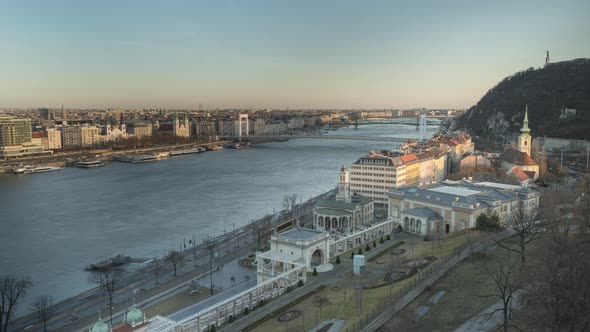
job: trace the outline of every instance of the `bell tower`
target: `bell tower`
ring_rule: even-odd
[[[346,167],[346,166],[343,165],[339,174],[338,195],[337,193],[336,200],[339,201],[343,201],[350,202],[351,200],[350,192],[349,173]]]
[[[531,154],[531,144],[532,138],[529,133],[530,133],[530,130],[528,126],[528,105],[526,105],[525,110],[525,114],[522,128],[520,129],[521,133],[518,138],[518,150],[521,152],[525,153],[530,156]]]

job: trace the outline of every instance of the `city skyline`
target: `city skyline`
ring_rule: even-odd
[[[582,1],[544,4],[532,1],[483,3],[466,2],[406,4],[382,2],[359,3],[345,2],[300,2],[296,4],[260,1],[244,3],[229,1],[209,3],[154,2],[150,1],[104,2],[33,1],[0,3],[0,68],[4,78],[0,84],[0,107],[50,107],[101,108],[110,107],[133,108],[210,108],[308,108],[337,109],[438,107],[465,108],[474,105],[485,92],[503,78],[521,70],[543,66],[546,49],[550,50],[553,62],[589,56],[590,44],[581,42],[590,24],[583,16],[590,8],[590,4]]]

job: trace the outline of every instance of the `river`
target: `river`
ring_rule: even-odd
[[[155,163],[131,164],[113,162],[103,167],[94,169],[66,168],[61,171],[28,175],[0,174],[0,275],[26,276],[35,283],[17,309],[17,316],[28,312],[33,297],[46,293],[59,301],[94,286],[88,283],[84,266],[120,253],[137,257],[160,257],[168,250],[177,248],[184,238],[200,238],[229,231],[263,215],[282,208],[282,197],[288,194],[296,194],[305,200],[337,186],[339,166],[353,162],[371,149],[391,149],[394,144],[385,142],[320,139],[294,139],[289,141],[258,144],[249,149],[216,151],[175,157]],[[384,136],[393,137],[419,137],[416,126],[381,124],[343,128],[326,135]],[[428,127],[427,134],[432,135],[436,128]]]

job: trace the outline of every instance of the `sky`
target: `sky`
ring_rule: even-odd
[[[379,108],[467,108],[474,104],[501,79],[517,71],[544,65],[546,49],[554,62],[590,56],[590,1],[503,1],[384,1],[308,0],[230,1],[68,0],[0,0],[0,107],[44,107],[89,108],[134,108],[157,107],[197,109],[200,103],[205,108],[337,108],[346,109]]]

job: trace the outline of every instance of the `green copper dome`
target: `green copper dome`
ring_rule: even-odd
[[[133,307],[127,314],[126,321],[129,325],[135,325],[141,323],[143,320],[143,312],[134,306]]]
[[[91,330],[91,332],[109,332],[110,330],[107,324],[105,323],[99,318],[98,322],[94,324],[94,325]]]

